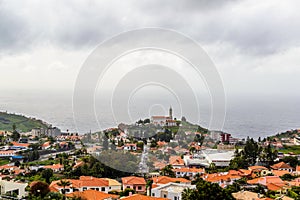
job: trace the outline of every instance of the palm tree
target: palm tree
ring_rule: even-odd
[[[164,167],[161,171],[161,175],[166,176],[175,177],[175,174],[173,170],[173,166],[172,165],[168,165]]]
[[[57,185],[63,187],[62,193],[64,196],[63,198],[65,199],[65,189],[66,187],[71,185],[71,182],[67,180],[59,180],[61,181],[57,183]]]
[[[195,191],[189,188],[186,188],[182,193],[182,200],[192,200],[194,196],[194,193]]]

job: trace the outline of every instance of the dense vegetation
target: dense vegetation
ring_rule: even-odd
[[[17,126],[18,130],[22,130],[20,131],[25,132],[31,131],[34,128],[47,128],[47,125],[43,121],[32,118],[30,118],[20,115],[12,114],[4,112],[0,112],[0,130],[9,131],[13,131],[12,125],[14,124]]]

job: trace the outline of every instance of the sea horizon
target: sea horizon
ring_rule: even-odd
[[[18,92],[14,91],[9,91],[3,92],[0,96],[2,100],[0,104],[0,110],[5,112],[19,114],[40,119],[64,131],[68,130],[72,132],[76,132],[83,134],[91,131],[93,132],[100,131],[107,128],[116,127],[120,123],[124,123],[131,124],[140,119],[151,118],[147,112],[142,112],[144,103],[155,104],[160,103],[167,110],[171,102],[151,102],[152,100],[141,102],[137,100],[134,106],[129,107],[133,120],[129,121],[115,121],[108,117],[104,117],[110,115],[110,111],[104,108],[99,108],[98,112],[104,112],[100,114],[95,113],[99,119],[95,120],[94,113],[85,113],[81,111],[83,116],[75,123],[73,116],[72,103],[72,90],[40,91],[29,91],[23,90]],[[244,96],[234,97],[227,97],[226,108],[226,114],[224,123],[224,127],[220,130],[229,133],[238,138],[246,138],[247,136],[255,138],[261,137],[262,138],[292,129],[296,129],[300,128],[300,107],[297,103],[300,98],[296,97],[272,96],[262,96],[256,99]],[[183,111],[182,115],[187,118],[189,122],[200,125],[205,128],[209,127],[210,111],[209,106],[206,99],[200,106],[200,120],[194,119],[197,114],[192,107],[190,110]],[[178,109],[175,105],[173,108],[174,116],[179,119],[183,117],[178,114]],[[156,115],[167,115],[167,113],[157,109]]]

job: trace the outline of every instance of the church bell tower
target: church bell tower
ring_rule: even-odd
[[[172,112],[172,107],[170,105],[169,111],[169,115],[170,119],[173,119]]]

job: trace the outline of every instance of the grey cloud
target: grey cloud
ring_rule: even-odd
[[[77,48],[93,47],[107,38],[120,32],[135,28],[154,26],[174,29],[187,34],[201,43],[208,44],[226,42],[231,44],[244,53],[257,55],[264,54],[271,54],[292,46],[300,45],[300,20],[297,9],[297,1],[286,1],[286,9],[282,8],[271,1],[267,4],[260,1],[255,2],[257,6],[250,7],[254,1],[212,1],[206,0],[198,1],[169,0],[165,1],[112,1],[46,1],[42,3],[35,1],[18,2],[12,1],[3,1],[0,5],[0,29],[1,33],[0,42],[0,51],[21,51],[33,45],[48,42],[62,48],[79,49]]]

